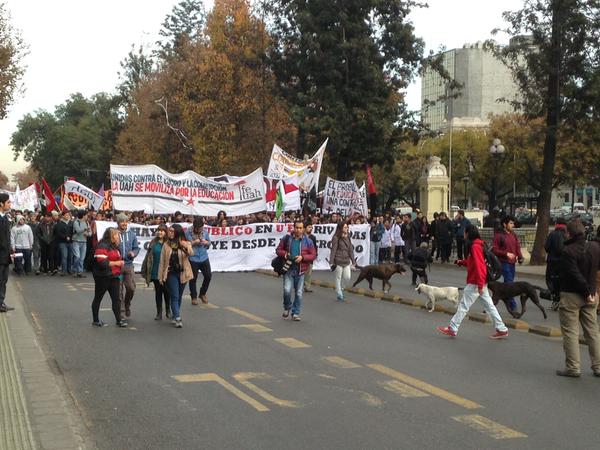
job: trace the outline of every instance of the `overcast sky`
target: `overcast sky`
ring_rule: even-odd
[[[64,102],[72,93],[79,92],[88,97],[98,92],[111,92],[117,84],[120,61],[126,56],[132,44],[153,44],[158,38],[158,31],[164,18],[179,0],[105,0],[101,1],[81,0],[3,0],[11,14],[13,26],[21,30],[23,39],[30,48],[26,60],[27,70],[24,78],[25,92],[10,109],[8,118],[0,122],[0,170],[9,175],[25,167],[24,161],[13,162],[13,154],[8,144],[20,118],[38,109],[54,111],[55,106]],[[427,51],[444,46],[449,49],[490,38],[492,29],[503,25],[501,13],[506,10],[516,10],[522,6],[523,0],[428,0],[429,8],[415,11],[411,17],[418,35],[425,40]],[[409,107],[414,110],[420,109],[420,82],[410,85],[407,95]],[[507,43],[506,36],[498,36],[500,43]],[[213,0],[205,0],[205,5],[212,5]]]

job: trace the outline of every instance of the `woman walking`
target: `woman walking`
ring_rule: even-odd
[[[178,224],[174,224],[168,228],[167,241],[163,246],[161,253],[158,275],[160,282],[167,287],[170,296],[171,314],[175,328],[183,328],[180,313],[183,293],[186,283],[193,278],[192,268],[188,258],[193,252],[191,244],[186,240],[183,228]]]
[[[121,319],[120,310],[119,290],[121,270],[124,262],[118,249],[120,244],[120,236],[119,231],[115,228],[108,228],[96,248],[94,255],[93,274],[95,285],[95,295],[92,303],[93,325],[99,327],[106,326],[99,318],[99,313],[100,305],[105,293],[108,291],[111,299],[113,312],[115,316],[117,326],[122,327],[126,327],[127,323]]]
[[[353,249],[349,234],[349,225],[344,222],[340,222],[337,226],[336,231],[332,239],[330,258],[330,262],[335,269],[337,301],[344,301],[344,294],[345,284],[350,281],[351,275],[351,266],[356,266]]]
[[[149,286],[152,281],[154,287],[156,308],[156,315],[155,320],[162,320],[162,304],[164,298],[165,310],[165,315],[167,319],[171,317],[170,310],[170,299],[168,291],[165,285],[160,282],[159,277],[159,266],[163,247],[167,240],[167,226],[161,223],[157,229],[155,237],[149,244],[146,255],[142,264],[141,272]]]

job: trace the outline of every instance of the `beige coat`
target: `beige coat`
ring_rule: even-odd
[[[185,283],[193,278],[193,274],[190,262],[189,261],[188,256],[193,253],[192,246],[188,241],[182,241],[180,249],[178,251],[180,265],[183,269],[180,276],[180,283]],[[173,250],[168,244],[164,244],[162,249],[158,272],[158,277],[161,282],[165,283],[167,279],[169,262]]]

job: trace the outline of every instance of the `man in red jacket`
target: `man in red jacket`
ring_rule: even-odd
[[[313,241],[304,234],[304,223],[298,219],[294,223],[294,231],[289,235],[284,236],[281,240],[276,250],[277,256],[284,257],[292,264],[283,277],[283,303],[284,311],[282,316],[284,319],[288,318],[291,311],[293,321],[300,321],[300,315],[302,304],[302,300],[304,285],[304,274],[316,258],[317,254]],[[293,305],[291,298],[293,289],[295,293]]]
[[[508,337],[508,330],[501,318],[492,300],[487,287],[487,268],[485,261],[483,248],[484,244],[480,237],[477,227],[470,225],[465,229],[465,239],[470,245],[470,249],[466,260],[458,260],[456,264],[466,266],[468,271],[467,276],[467,284],[464,289],[463,296],[458,306],[457,311],[452,318],[448,327],[437,327],[438,331],[452,337],[456,336],[461,323],[467,314],[473,303],[480,297],[486,311],[492,319],[496,332],[489,337],[493,339],[500,339]]]
[[[498,258],[502,264],[503,282],[508,283],[514,282],[515,276],[515,267],[517,260],[521,265],[523,258],[520,247],[519,241],[514,232],[514,219],[510,216],[506,216],[502,221],[503,230],[495,234],[494,238],[492,251]],[[510,309],[514,311],[517,307],[517,301],[512,297],[509,302]]]

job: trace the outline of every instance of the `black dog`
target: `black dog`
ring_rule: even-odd
[[[488,283],[488,287],[492,292],[492,297],[494,305],[498,304],[499,300],[502,300],[505,304],[509,313],[515,318],[519,318],[522,317],[526,310],[525,304],[528,298],[541,310],[545,319],[547,319],[547,315],[544,308],[540,303],[537,293],[537,290],[543,290],[544,288],[525,282],[501,283],[497,281],[492,281]],[[509,303],[510,298],[520,296],[521,302],[521,314],[515,311],[511,311]]]
[[[405,268],[400,264],[379,264],[377,265],[370,265],[363,267],[357,267],[360,269],[360,273],[356,281],[353,286],[354,287],[365,278],[369,282],[369,289],[373,290],[372,283],[374,278],[382,280],[383,289],[386,294],[389,290],[385,291],[386,284],[391,288],[390,278],[396,273],[402,274],[406,272]]]

